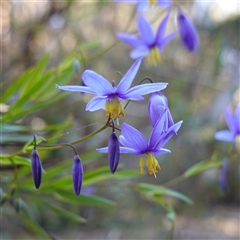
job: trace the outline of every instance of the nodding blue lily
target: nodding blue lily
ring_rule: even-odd
[[[32,175],[34,182],[36,188],[38,189],[40,186],[42,178],[42,166],[40,158],[38,153],[36,149],[34,149],[31,154],[31,163]]]
[[[240,151],[240,103],[239,103],[236,108],[234,113],[232,113],[227,107],[224,112],[226,122],[229,128],[229,130],[221,130],[215,133],[215,139],[222,141],[233,142],[236,148]]]
[[[87,86],[71,86],[73,85],[66,86],[62,86],[56,85],[56,87],[62,90],[76,92],[84,92],[96,95],[98,96],[92,98],[88,103],[86,107],[86,111],[95,111],[100,109],[105,108],[107,118],[118,118],[125,115],[124,110],[121,104],[121,100],[135,100],[137,101],[145,99],[141,96],[148,94],[152,92],[159,91],[167,87],[167,83],[154,83],[144,84],[129,88],[131,85],[137,73],[141,63],[142,58],[138,58],[135,62],[125,75],[123,76],[117,87],[114,81],[112,81],[112,84],[102,76],[93,71],[89,70],[84,71],[82,78],[84,83]]]
[[[165,111],[166,111],[165,117],[166,115],[165,125],[164,127],[166,130],[174,124],[174,122],[169,109],[168,106],[168,101],[166,97],[160,92],[154,92],[156,93],[151,93],[150,96],[148,103],[148,111],[149,119],[153,127],[154,127],[158,120],[161,118]]]
[[[140,36],[140,38],[134,35],[125,33],[118,33],[117,36],[120,40],[134,47],[134,48],[130,53],[131,58],[147,57],[147,62],[151,65],[156,65],[161,63],[160,52],[161,54],[163,50],[166,45],[173,39],[177,32],[173,32],[165,36],[165,31],[169,16],[169,11],[159,26],[156,34],[155,36],[152,28],[149,22],[141,15],[139,16],[138,21],[138,29]]]
[[[197,51],[199,47],[199,38],[197,30],[193,23],[186,15],[181,12],[179,12],[177,18],[178,26],[182,44],[188,51],[193,52],[197,52]]]
[[[142,11],[146,10],[149,6],[155,6],[157,5],[164,8],[169,8],[171,6],[171,2],[168,0],[129,0],[131,1],[127,0],[116,0],[113,2],[122,3],[126,3],[137,4],[137,7],[138,11]]]
[[[72,178],[74,190],[77,196],[78,195],[79,197],[81,190],[83,178],[83,168],[81,160],[79,156],[77,154],[74,158],[73,162],[72,171]]]
[[[146,165],[148,169],[149,174],[154,174],[156,177],[156,173],[161,169],[159,164],[154,155],[170,153],[170,150],[163,148],[163,147],[169,140],[179,129],[183,121],[181,121],[173,125],[166,131],[164,129],[165,120],[166,116],[165,117],[166,111],[156,124],[151,133],[148,143],[142,133],[133,127],[125,123],[122,124],[121,131],[122,135],[119,136],[119,140],[123,147],[120,147],[120,153],[127,153],[132,154],[141,155],[140,160],[140,173],[143,174],[144,172],[144,157],[146,160]],[[107,147],[103,148],[97,149],[97,151],[102,152],[108,152],[110,148]]]

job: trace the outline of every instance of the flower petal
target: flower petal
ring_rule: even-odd
[[[227,130],[221,130],[217,132],[216,132],[214,136],[215,138],[216,139],[220,141],[235,142],[234,135],[231,131]]]
[[[67,91],[78,92],[84,92],[93,94],[97,94],[98,93],[88,87],[84,86],[78,86],[72,85],[60,86],[56,84],[56,88],[60,89],[61,90]]]
[[[231,131],[234,132],[236,131],[235,123],[233,113],[232,115],[232,111],[231,113],[227,107],[224,111],[225,119],[228,126]]]
[[[134,59],[141,57],[143,57],[147,56],[148,52],[149,52],[149,48],[147,46],[143,45],[141,46],[140,46],[134,49],[130,52],[130,57]]]
[[[158,149],[155,149],[150,151],[150,153],[154,155],[165,154],[171,153],[172,152],[168,149],[162,148]]]
[[[142,59],[143,58],[138,58],[131,67],[123,77],[118,85],[116,89],[116,93],[123,94],[127,91],[130,86],[131,86],[132,82],[136,75],[140,66]]]
[[[108,80],[107,80],[102,76],[95,72],[91,70],[87,70],[83,72],[82,78],[84,83],[96,93],[98,93],[98,95],[106,96],[107,95],[115,92],[113,87]]]
[[[165,89],[167,87],[168,83],[150,83],[148,84],[144,84],[136,86],[130,89],[126,92],[122,98],[127,99],[135,100],[140,98],[140,96]]]
[[[118,33],[117,35],[118,39],[125,43],[135,47],[142,45],[143,45],[142,39],[141,41],[138,37],[135,36],[135,35],[124,33]]]
[[[178,32],[176,31],[174,32],[173,32],[168,35],[163,39],[161,43],[159,43],[159,47],[161,53],[162,52],[165,46],[175,37]]]
[[[95,96],[97,97],[92,98],[88,103],[86,106],[86,111],[92,111],[90,112],[94,111],[104,108],[106,103],[106,97],[99,96]]]
[[[131,148],[125,147],[120,147],[120,153],[126,153],[139,155],[142,154],[138,152],[138,151]]]
[[[164,36],[165,31],[169,16],[169,11],[162,21],[159,26],[156,34],[156,39],[155,41],[157,45],[161,45],[162,40],[163,42]]]
[[[119,141],[126,147],[132,148],[133,149],[139,152],[144,153],[147,149],[147,143],[145,138],[142,133],[133,127],[127,124],[128,123],[123,123],[121,129],[124,139],[119,137]]]
[[[145,43],[149,46],[150,46],[155,43],[155,38],[152,28],[150,24],[143,16],[144,15],[140,15],[138,19],[138,29],[141,36],[141,37]]]
[[[236,108],[235,113],[235,117],[234,115],[235,121],[235,126],[237,134],[240,134],[240,103],[239,103]]]
[[[171,2],[168,0],[158,0],[158,5],[162,6],[163,7],[167,8],[171,6]]]

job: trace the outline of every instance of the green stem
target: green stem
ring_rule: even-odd
[[[184,180],[185,179],[186,179],[184,175],[182,175],[178,176],[178,177],[163,184],[160,185],[164,187],[169,187],[176,184],[177,183]]]

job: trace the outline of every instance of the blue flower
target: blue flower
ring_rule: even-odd
[[[79,197],[81,190],[83,178],[83,168],[81,160],[79,156],[77,154],[74,158],[72,169],[72,177],[73,185],[76,195],[78,195]]]
[[[146,160],[146,165],[148,169],[149,174],[155,174],[161,169],[159,164],[154,155],[170,153],[170,150],[162,148],[169,140],[179,129],[183,121],[181,121],[173,125],[166,131],[164,129],[165,120],[166,116],[165,117],[166,111],[156,124],[151,133],[148,143],[142,133],[133,127],[125,123],[122,124],[121,131],[122,135],[120,135],[119,140],[123,147],[120,147],[120,153],[128,153],[132,154],[141,155],[140,162],[140,173],[143,174],[144,172],[144,156]],[[97,151],[102,152],[109,152],[108,146],[104,148],[97,149]]]
[[[179,31],[181,39],[183,45],[188,51],[193,52],[197,52],[199,45],[199,38],[197,30],[192,21],[181,12],[179,12],[177,18]]]
[[[174,124],[174,122],[169,109],[168,106],[168,101],[166,97],[160,92],[154,92],[156,93],[151,93],[150,96],[148,104],[148,111],[149,119],[153,127],[154,127],[158,120],[161,118],[165,111],[166,111],[165,117],[166,116],[164,129],[166,129],[166,130]]]
[[[128,3],[137,4],[137,8],[139,11],[143,11],[147,9],[149,5],[155,6],[153,5],[159,5],[161,7],[165,8],[169,8],[171,6],[171,2],[168,0],[116,0],[113,2],[119,2],[119,3],[123,2],[124,3]]]
[[[152,92],[159,91],[167,87],[167,83],[153,83],[140,85],[133,87],[129,89],[130,85],[131,85],[133,80],[136,75],[141,63],[142,58],[138,58],[135,62],[125,75],[122,78],[117,87],[114,81],[111,83],[103,77],[95,72],[90,70],[85,70],[82,77],[84,84],[87,86],[60,86],[56,85],[56,87],[62,90],[77,92],[84,92],[96,95],[98,95],[89,101],[86,107],[86,111],[95,111],[100,109],[105,108],[107,118],[120,118],[121,115],[124,116],[124,110],[121,104],[121,100],[135,100],[137,101],[145,99],[141,96],[148,94]]]
[[[42,178],[42,166],[40,158],[38,153],[36,149],[34,149],[31,154],[31,163],[32,175],[34,182],[36,188],[38,189],[40,186]]]
[[[164,34],[169,16],[169,12],[163,20],[159,26],[156,34],[155,36],[152,28],[149,22],[141,15],[139,16],[138,21],[138,29],[141,39],[136,36],[131,34],[123,33],[118,33],[117,36],[120,40],[134,47],[134,48],[130,53],[131,58],[135,59],[136,58],[143,57],[147,56],[147,62],[151,65],[153,65],[160,64],[161,60],[160,56],[160,52],[162,52],[166,44],[168,44],[173,38],[176,34],[176,32],[171,33],[165,37]]]
[[[231,113],[227,107],[224,112],[226,122],[229,128],[229,130],[221,130],[215,133],[215,138],[218,140],[222,141],[233,142],[235,146],[239,151],[240,149],[240,103],[239,103],[236,108],[235,113]]]
[[[114,173],[116,170],[119,162],[120,154],[120,149],[118,139],[115,133],[116,132],[112,132],[109,138],[108,145],[108,160],[111,172]]]

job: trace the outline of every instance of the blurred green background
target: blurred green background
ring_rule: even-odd
[[[71,162],[74,156],[71,149],[66,148],[53,151],[39,151],[46,172],[43,176],[47,193],[35,190],[29,172],[29,167],[1,165],[1,180],[2,196],[13,189],[12,184],[7,185],[17,167],[21,179],[18,195],[31,210],[35,220],[54,239],[171,239],[169,231],[172,225],[167,218],[165,210],[159,206],[153,197],[135,190],[130,185],[136,183],[147,183],[160,186],[183,174],[190,167],[204,160],[211,159],[222,160],[237,155],[231,144],[215,141],[214,134],[217,130],[227,129],[222,111],[227,106],[233,109],[240,101],[239,70],[240,43],[239,36],[239,2],[235,1],[228,3],[224,1],[210,2],[179,2],[195,23],[200,35],[200,48],[197,54],[188,53],[182,46],[178,36],[166,47],[162,55],[162,65],[150,68],[144,61],[132,85],[138,84],[143,78],[148,77],[157,82],[169,82],[168,88],[163,92],[169,101],[169,106],[175,122],[184,121],[177,137],[173,138],[166,146],[173,153],[157,157],[162,168],[156,179],[149,175],[139,176],[139,156],[123,154],[120,159],[123,172],[132,170],[131,178],[112,177],[107,172],[105,181],[92,180],[82,189],[86,196],[94,194],[103,198],[95,204],[88,204],[90,200],[84,197],[78,205],[76,198],[71,199],[74,203],[61,201],[54,203],[50,197],[56,194],[50,183],[54,185],[55,175],[50,176],[52,168],[62,164],[60,177],[71,177]],[[92,96],[79,93],[64,93],[54,88],[56,84],[82,84],[81,75],[84,70],[92,69],[110,80],[119,81],[133,63],[129,56],[130,47],[116,40],[116,33],[124,31],[129,25],[128,32],[137,33],[135,5],[119,4],[103,1],[72,1],[39,1],[1,2],[2,24],[1,49],[2,53],[1,86],[1,103],[2,129],[1,154],[11,154],[22,148],[26,142],[30,141],[33,132],[47,139],[50,144],[74,141],[96,130],[105,124],[105,112],[101,110],[92,113],[85,111],[85,105]],[[208,169],[197,175],[174,184],[171,188],[191,198],[194,204],[190,205],[176,198],[168,197],[164,199],[175,209],[177,215],[175,223],[174,239],[239,239],[239,161],[229,161],[230,166],[227,175],[228,188],[226,192],[221,191],[218,178],[222,166]],[[44,234],[37,235],[40,231],[31,229],[31,222],[21,215],[15,213],[17,197],[13,200],[5,203],[1,206],[1,239],[45,239]],[[84,168],[86,172],[106,166],[107,162],[107,155],[94,153],[95,148],[106,146],[112,129],[107,129],[92,138],[75,146],[85,163]],[[143,102],[131,102],[126,110],[126,116],[120,119],[120,123],[127,122],[143,132],[147,138],[151,130],[147,112],[148,95]],[[157,27],[164,13],[163,9],[153,8],[143,14],[153,21],[153,28]],[[75,216],[60,214],[56,209],[48,210],[47,204],[55,204],[86,219],[85,223]],[[175,12],[178,5],[176,0],[168,25],[168,31],[176,29]],[[75,73],[72,64],[75,58],[80,60],[80,71]],[[22,103],[18,103],[22,96],[26,96]],[[109,171],[107,167],[101,174]],[[34,70],[25,72],[29,67]],[[16,81],[24,73],[20,81]],[[69,183],[69,191],[73,191]]]

